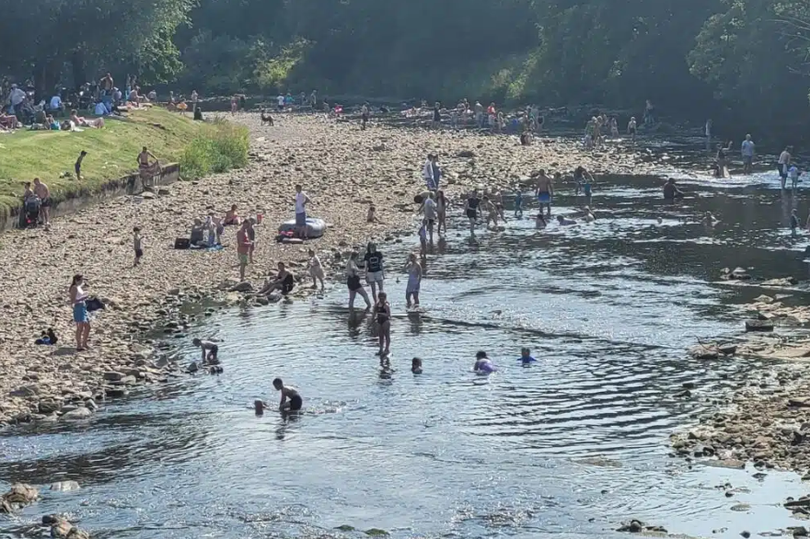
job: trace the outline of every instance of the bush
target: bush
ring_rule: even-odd
[[[249,137],[247,129],[221,120],[217,120],[211,124],[203,127],[201,131],[185,148],[180,163],[181,173],[184,178],[199,178],[214,173],[224,172],[234,168],[241,168],[248,164]]]

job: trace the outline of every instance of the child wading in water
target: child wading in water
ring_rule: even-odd
[[[204,341],[196,338],[191,342],[195,346],[201,348],[202,354],[202,360],[203,364],[211,364],[215,365],[219,363],[218,356],[218,345],[210,341]]]
[[[412,369],[411,369],[413,374],[422,374],[423,371],[422,366],[422,361],[419,357],[414,357],[412,360]]]
[[[379,327],[379,350],[378,354],[381,358],[381,364],[386,356],[390,353],[390,321],[391,317],[390,306],[387,300],[387,294],[381,291],[378,295],[378,300],[374,308],[375,320]]]
[[[273,385],[275,389],[281,392],[281,398],[279,406],[279,410],[283,412],[288,411],[297,411],[301,410],[303,403],[302,398],[297,390],[291,386],[284,386],[283,382],[279,377],[273,380]]]
[[[309,271],[310,275],[313,279],[313,289],[318,289],[318,281],[320,281],[320,292],[324,292],[324,271],[318,257],[313,249],[309,249],[308,253],[310,257],[309,264]]]
[[[133,266],[136,266],[140,264],[140,261],[143,255],[142,244],[142,238],[139,227],[133,227],[133,242],[135,257]]]

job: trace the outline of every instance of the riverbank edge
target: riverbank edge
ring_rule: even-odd
[[[52,201],[50,217],[55,218],[64,217],[91,205],[98,204],[109,198],[131,194],[131,189],[140,179],[140,175],[137,171],[112,180],[109,180],[91,189],[82,189],[66,193],[63,199]],[[171,162],[161,166],[161,173],[152,178],[153,186],[166,186],[180,180],[180,163]],[[22,202],[18,205],[11,207],[7,215],[0,215],[0,232],[9,231],[18,227],[19,216],[23,209]]]

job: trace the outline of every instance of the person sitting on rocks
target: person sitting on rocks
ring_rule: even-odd
[[[204,239],[204,235],[205,229],[203,223],[200,219],[195,219],[191,228],[190,239],[190,245],[197,247],[205,247],[207,246]]]
[[[36,345],[53,345],[57,344],[58,340],[57,336],[52,328],[48,328],[47,330],[42,332],[40,338],[36,339],[35,342]]]
[[[286,270],[285,264],[282,262],[278,262],[278,272],[275,279],[268,281],[258,293],[260,295],[269,296],[274,290],[280,290],[282,295],[285,296],[293,290],[294,286],[294,278],[292,274]]]
[[[213,365],[219,364],[218,355],[218,345],[214,342],[198,339],[200,338],[194,338],[192,342],[193,345],[200,348],[202,352],[202,363]]]
[[[230,210],[227,211],[222,222],[224,226],[233,225],[238,225],[242,222],[237,214],[237,204],[232,205]]]

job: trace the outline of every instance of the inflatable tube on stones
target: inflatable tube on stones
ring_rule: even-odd
[[[307,233],[307,237],[310,239],[319,238],[323,236],[327,227],[326,223],[322,219],[309,217],[306,219]],[[294,219],[284,222],[280,225],[278,230],[280,235],[284,236],[288,236],[296,231],[296,224]]]

